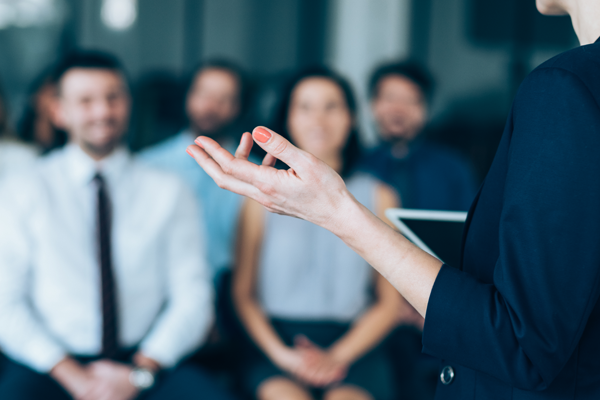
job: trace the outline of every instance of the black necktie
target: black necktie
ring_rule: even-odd
[[[114,358],[119,350],[118,339],[118,322],[114,275],[113,276],[111,245],[111,216],[110,203],[104,179],[100,174],[95,174],[94,179],[97,186],[97,232],[98,254],[100,268],[102,303],[102,351],[101,356],[104,358]]]

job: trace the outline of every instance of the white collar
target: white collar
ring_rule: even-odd
[[[123,147],[119,147],[106,157],[99,161],[94,160],[81,149],[78,145],[73,144],[69,144],[63,149],[67,167],[67,172],[76,184],[83,185],[88,185],[92,180],[96,173],[100,172],[108,181],[115,182],[120,177],[130,161],[130,155]]]

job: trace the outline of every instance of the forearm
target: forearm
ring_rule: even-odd
[[[250,336],[258,346],[269,358],[273,359],[277,358],[278,353],[285,350],[287,347],[274,329],[270,322],[253,298],[245,298],[237,302],[238,311],[243,324]]]
[[[171,299],[171,303],[158,317],[153,327],[140,344],[140,351],[146,356],[156,361],[163,368],[169,368],[174,366],[184,357],[197,349],[203,342],[214,320],[211,296],[206,290],[189,291],[181,289],[181,296]]]
[[[360,255],[395,287],[402,295],[421,315],[425,317],[429,298],[435,280],[442,264],[439,260],[416,247],[399,233],[393,230],[352,197],[348,195],[340,205],[334,214],[323,226],[338,236],[350,247]]]
[[[72,358],[67,356],[57,363],[50,371],[50,376],[68,392],[75,396],[81,394],[84,390],[85,383],[88,378],[88,374],[81,364]]]
[[[378,303],[367,311],[353,326],[347,333],[330,347],[329,352],[335,359],[346,364],[351,364],[378,344],[388,334],[395,324],[394,314],[397,309],[386,304]]]

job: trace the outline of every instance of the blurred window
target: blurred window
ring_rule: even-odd
[[[0,0],[0,29],[6,29],[12,27],[18,27],[23,28],[50,25],[61,21],[65,13],[65,5],[63,0]]]
[[[118,31],[126,30],[134,24],[137,18],[138,9],[137,0],[103,0],[101,11],[101,18],[104,24],[110,29]]]

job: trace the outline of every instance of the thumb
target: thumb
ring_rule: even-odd
[[[294,337],[294,343],[297,348],[301,348],[305,349],[317,347],[304,335],[300,334]]]
[[[254,129],[252,135],[255,142],[269,154],[282,161],[290,167],[297,171],[303,170],[305,160],[307,153],[291,144],[291,143],[280,135],[265,127],[259,126]]]

